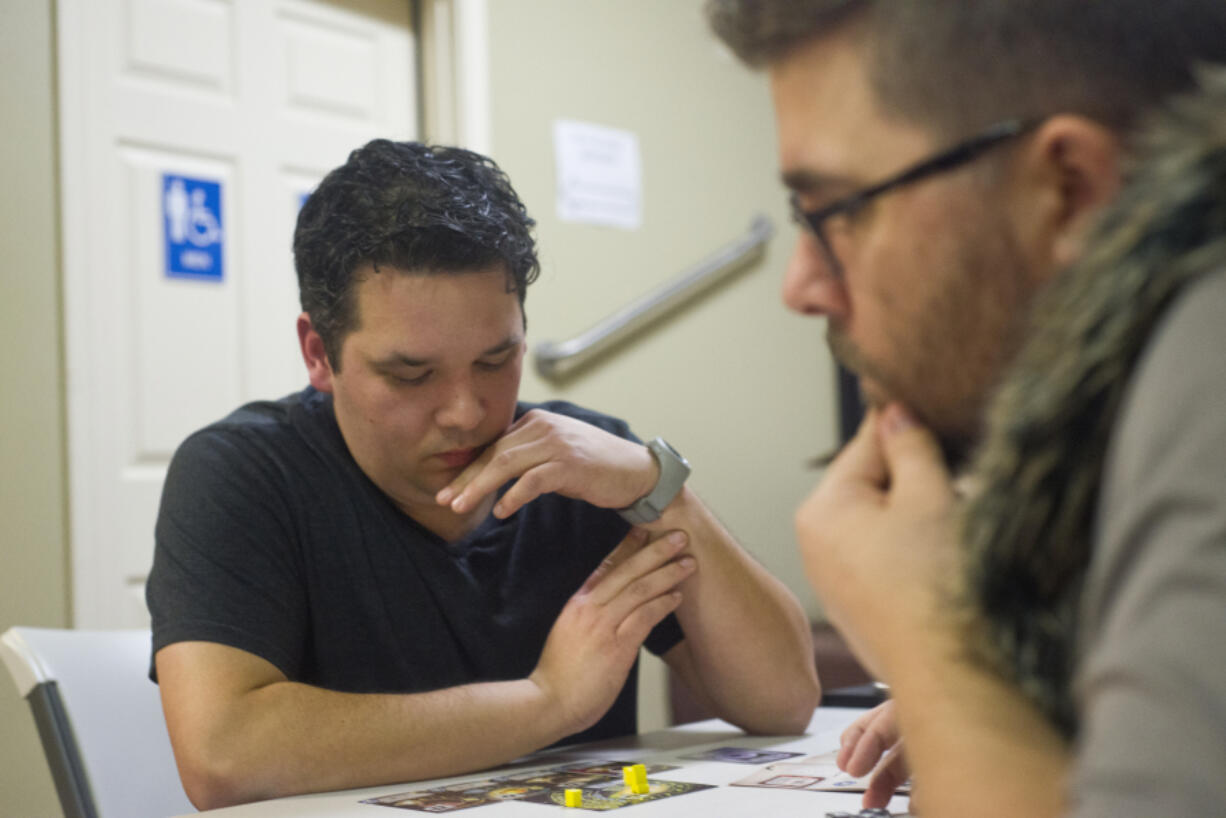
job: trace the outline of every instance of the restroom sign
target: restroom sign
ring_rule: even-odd
[[[162,189],[162,208],[165,248],[165,268],[167,277],[183,277],[216,281],[222,281],[224,236],[221,203],[221,182],[164,173]]]

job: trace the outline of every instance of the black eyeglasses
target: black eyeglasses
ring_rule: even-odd
[[[883,181],[856,192],[815,210],[806,211],[801,205],[798,194],[793,193],[790,200],[793,219],[808,230],[816,239],[832,272],[841,277],[844,271],[827,232],[827,225],[832,218],[841,216],[848,219],[864,208],[873,199],[885,193],[932,175],[951,170],[973,160],[994,146],[1020,135],[1037,124],[1037,120],[1012,119],[995,124],[976,135],[932,157],[922,161]]]

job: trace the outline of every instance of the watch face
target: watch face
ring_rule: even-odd
[[[688,462],[684,456],[673,447],[667,441],[662,438],[657,437],[652,442],[665,450],[679,461],[688,466]]]

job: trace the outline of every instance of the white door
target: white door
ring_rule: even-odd
[[[142,591],[152,555],[153,528],[165,467],[184,436],[251,399],[281,396],[306,384],[293,323],[299,311],[291,253],[292,226],[303,196],[353,148],[378,135],[407,140],[417,133],[414,35],[408,0],[61,0],[58,6],[66,337],[67,341],[74,619],[79,628],[143,627],[148,622]]]

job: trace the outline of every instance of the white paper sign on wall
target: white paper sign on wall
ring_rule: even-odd
[[[554,120],[554,141],[557,182],[557,216],[562,221],[602,225],[634,230],[641,226],[641,166],[637,134],[594,124],[565,120]]]

